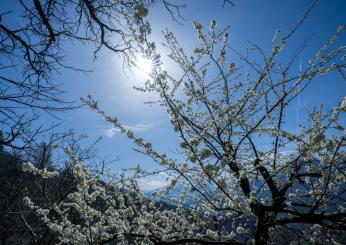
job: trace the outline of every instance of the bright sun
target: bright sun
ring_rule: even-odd
[[[137,63],[138,64],[136,64],[140,71],[145,73],[147,74],[151,73],[153,66],[152,62],[151,60],[144,57],[140,57],[139,59],[138,57]]]

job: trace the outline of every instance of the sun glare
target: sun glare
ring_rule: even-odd
[[[139,59],[138,57],[137,64],[138,69],[139,67],[140,72],[143,72],[147,74],[151,73],[152,69],[153,69],[153,65],[151,60],[144,57],[140,57]]]

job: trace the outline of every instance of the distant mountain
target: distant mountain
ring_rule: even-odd
[[[179,184],[171,191],[170,191],[168,195],[167,194],[167,199],[163,200],[166,203],[170,205],[176,206],[176,203],[175,203],[170,200],[175,198],[175,199],[179,200],[180,196],[180,195],[184,190],[184,189],[183,185]],[[161,188],[158,188],[153,190],[144,192],[144,193],[150,200],[154,200],[155,199],[152,193],[156,192],[158,196],[159,195],[164,194],[166,190],[165,186]],[[184,205],[189,206],[193,204],[195,204],[198,202],[195,200],[188,197],[192,195],[196,197],[199,194],[196,192],[190,192],[189,194],[188,192],[184,200]]]

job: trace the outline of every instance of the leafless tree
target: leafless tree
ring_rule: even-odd
[[[6,146],[19,149],[27,148],[36,135],[46,132],[46,127],[36,125],[42,111],[55,115],[56,112],[74,109],[79,105],[73,101],[66,101],[58,83],[54,79],[54,74],[60,69],[70,69],[78,71],[86,71],[73,65],[66,63],[64,58],[65,54],[64,45],[69,42],[77,42],[94,45],[94,58],[101,49],[104,48],[122,57],[125,64],[131,66],[136,54],[139,50],[144,35],[150,34],[150,25],[145,19],[148,13],[148,9],[156,3],[163,4],[175,20],[180,19],[180,8],[185,7],[177,5],[165,0],[121,0],[114,1],[98,0],[94,1],[88,0],[69,1],[59,0],[35,0],[29,1],[19,0],[14,3],[14,9],[8,9],[8,6],[2,6],[0,18],[0,121],[2,138],[0,144]]]

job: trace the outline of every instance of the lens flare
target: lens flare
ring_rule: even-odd
[[[141,71],[147,74],[151,73],[153,68],[153,65],[151,60],[144,57],[140,57],[139,59],[138,57],[137,63],[138,64],[136,64],[140,71]]]

